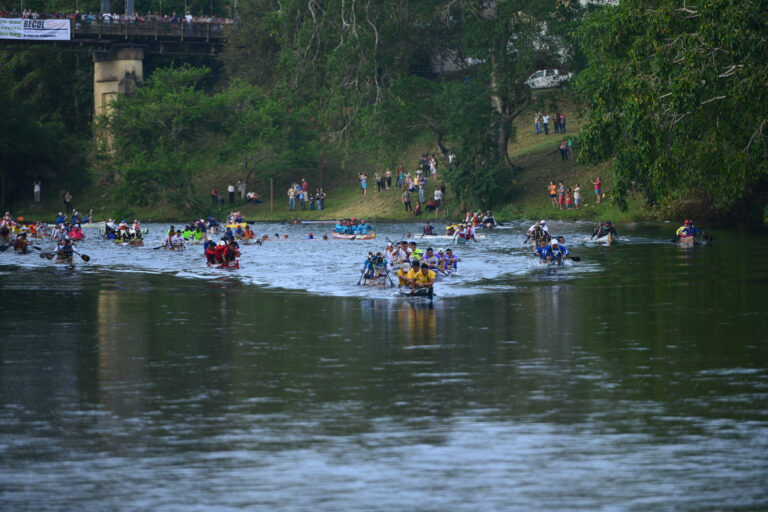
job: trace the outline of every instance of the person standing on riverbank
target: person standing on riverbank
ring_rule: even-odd
[[[230,183],[227,188],[228,193],[229,205],[232,206],[234,205],[235,190],[235,186]]]
[[[558,187],[558,201],[559,209],[562,210],[564,205],[565,189],[564,185],[562,181],[560,181]]]
[[[289,208],[290,212],[295,210],[296,202],[296,197],[297,191],[296,193],[295,181],[289,188],[289,189],[287,193],[289,200]]]
[[[600,176],[598,176],[597,180],[593,182],[595,192],[596,196],[596,204],[600,204],[601,200],[602,185],[602,181]]]
[[[33,185],[34,197],[34,203],[36,204],[40,204],[41,184],[40,180],[35,180]]]
[[[403,193],[402,196],[402,201],[404,205],[406,214],[409,210],[412,210],[411,202],[410,197],[410,193],[408,189],[406,188]]]
[[[549,185],[548,186],[549,195],[553,208],[557,208],[557,204],[556,201],[557,197],[556,186],[553,181],[550,181]]]
[[[550,119],[549,115],[545,114],[544,114],[542,118],[543,123],[544,133],[546,135],[548,135],[549,123],[549,119]]]
[[[574,190],[574,199],[575,209],[579,209],[581,198],[580,196],[581,194],[580,184],[578,182]]]
[[[72,212],[72,196],[69,191],[66,191],[65,195],[64,196],[64,202],[66,210],[66,213],[69,214]]]

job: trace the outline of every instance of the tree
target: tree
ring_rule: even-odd
[[[292,111],[269,99],[260,88],[236,80],[221,92],[209,93],[199,87],[209,71],[205,68],[184,67],[156,70],[145,85],[132,96],[119,98],[115,102],[108,122],[113,138],[113,163],[116,173],[115,195],[125,203],[142,206],[159,201],[170,201],[180,207],[189,206],[190,198],[194,196],[194,179],[220,162],[232,163],[248,159],[250,170],[259,176],[276,177],[288,171],[314,167],[314,134],[307,124],[301,111]]]
[[[661,0],[651,3],[632,0],[599,8],[586,21],[578,34],[590,65],[578,76],[578,85],[588,102],[590,119],[579,139],[580,157],[584,162],[595,163],[613,158],[619,204],[623,205],[632,180],[642,189],[649,203],[694,197],[707,199],[718,210],[725,211],[733,207],[737,200],[768,177],[768,115],[768,56],[765,31],[765,1],[728,1],[687,5],[684,1]]]

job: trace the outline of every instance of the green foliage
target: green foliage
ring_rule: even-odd
[[[579,87],[589,102],[590,121],[579,140],[580,158],[585,162],[595,163],[615,157],[616,191],[621,202],[632,180],[643,190],[649,203],[670,199],[705,197],[719,210],[731,209],[737,201],[768,176],[768,144],[766,140],[768,103],[768,54],[765,50],[765,1],[737,1],[707,2],[687,7],[673,0],[660,0],[651,5],[640,1],[628,1],[598,9],[586,21],[578,33],[590,63],[578,78]]]
[[[108,120],[114,152],[113,162],[117,175],[115,195],[127,204],[143,206],[164,200],[178,206],[184,206],[194,194],[194,178],[209,170],[213,159],[225,162],[246,160],[250,173],[260,177],[282,176],[286,172],[314,167],[314,149],[312,145],[315,135],[305,122],[301,111],[289,111],[266,97],[258,87],[235,82],[221,92],[210,94],[198,87],[208,73],[208,69],[185,66],[177,69],[168,68],[155,71],[145,87],[138,90],[135,95],[118,99]]]
[[[83,84],[93,80],[80,61],[75,56],[46,51],[17,51],[0,54],[0,102],[3,106],[3,121],[0,125],[0,206],[5,209],[22,198],[31,198],[32,182],[38,178],[43,184],[43,198],[50,197],[63,188],[76,189],[87,183],[88,177],[83,160],[83,154],[88,145],[89,127],[85,119],[90,117],[90,104],[83,101],[81,91]],[[61,76],[66,73],[70,80],[61,80]]]

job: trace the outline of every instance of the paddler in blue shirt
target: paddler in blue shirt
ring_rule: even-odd
[[[371,226],[367,223],[366,223],[364,219],[360,219],[360,223],[357,227],[356,232],[358,234],[368,234],[368,233],[371,228]]]
[[[534,250],[534,255],[539,257],[540,261],[544,262],[548,261],[551,253],[551,249],[546,240],[542,238],[539,242],[539,246]]]
[[[430,223],[431,222],[427,221],[423,229],[423,235],[433,235],[433,228]]]
[[[457,271],[457,264],[458,260],[457,256],[453,254],[452,249],[449,248],[445,250],[445,254],[441,260],[441,270],[446,272],[451,271]]]
[[[436,255],[435,255],[432,247],[429,247],[425,255],[422,260],[422,264],[426,264],[430,270],[436,270],[438,267],[439,261]]]
[[[342,233],[344,228],[342,221],[338,221],[336,224],[335,228],[335,232],[338,233]]]
[[[679,228],[676,232],[676,238],[682,238],[694,236],[694,237],[700,235],[700,231],[693,225],[691,220],[688,219],[684,221],[684,225]]]
[[[563,260],[570,255],[569,251],[563,246],[559,243],[557,239],[552,239],[551,242],[548,258],[549,261],[555,262],[559,265],[563,265]]]

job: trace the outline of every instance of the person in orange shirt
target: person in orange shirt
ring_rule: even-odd
[[[548,188],[549,192],[549,196],[551,201],[554,208],[558,208],[557,199],[557,188],[553,181],[550,181]]]

